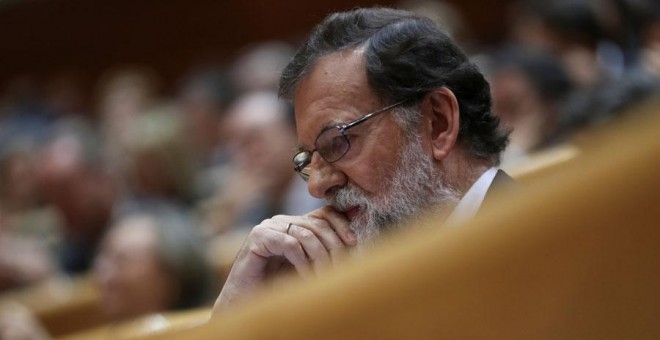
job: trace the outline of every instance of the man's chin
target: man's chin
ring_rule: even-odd
[[[351,230],[355,233],[357,239],[357,243],[359,248],[370,247],[375,241],[379,235],[381,228],[371,221],[369,219],[365,214],[357,214],[350,222],[350,226]]]

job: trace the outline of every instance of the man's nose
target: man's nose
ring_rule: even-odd
[[[312,157],[312,163],[309,165],[312,169],[308,182],[308,191],[313,196],[320,199],[324,199],[330,196],[333,191],[345,185],[347,180],[346,175],[341,171],[337,169],[334,165],[327,162],[316,152]]]

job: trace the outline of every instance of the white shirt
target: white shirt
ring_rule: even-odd
[[[453,224],[453,225],[462,223],[473,218],[477,213],[482,204],[487,192],[491,185],[498,171],[497,168],[492,167],[484,172],[474,184],[470,188],[461,199],[447,220],[447,224]]]

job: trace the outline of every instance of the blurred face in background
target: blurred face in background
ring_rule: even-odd
[[[91,165],[84,155],[84,141],[72,134],[65,133],[53,139],[51,143],[40,152],[36,171],[37,185],[46,202],[53,205],[61,215],[65,223],[66,233],[76,238],[95,242],[99,239],[109,220],[116,193],[114,184],[105,173]]]
[[[218,103],[214,101],[208,89],[198,86],[192,86],[184,91],[180,96],[179,101],[179,107],[181,111],[185,126],[196,149],[203,153],[208,153],[217,147],[221,137],[218,132],[219,121],[224,112],[223,108]]]
[[[229,144],[232,155],[232,162],[242,171],[253,176],[271,181],[276,186],[292,177],[294,173],[291,164],[291,155],[295,146],[295,132],[291,123],[287,121],[286,113],[274,93],[261,92],[247,95],[239,99],[230,111],[226,127],[230,139]]]
[[[539,95],[535,91],[534,86],[526,76],[520,71],[513,69],[506,69],[496,73],[491,80],[492,85],[493,109],[500,117],[503,125],[509,128],[514,128],[517,122],[527,116],[536,115],[543,109],[543,105],[540,101]]]
[[[110,320],[120,320],[134,317],[144,314],[162,311],[171,307],[175,298],[175,282],[160,258],[159,243],[156,226],[149,217],[130,217],[118,223],[111,229],[103,242],[101,250],[96,260],[94,271],[95,277],[100,287],[102,308]]]

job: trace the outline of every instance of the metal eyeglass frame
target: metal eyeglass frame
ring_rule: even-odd
[[[308,181],[310,174],[304,170],[311,162],[314,151],[315,153],[319,148],[317,144],[320,137],[332,128],[336,128],[343,139],[346,146],[345,150],[338,156],[333,159],[329,159],[319,152],[320,156],[328,163],[333,163],[338,161],[343,158],[350,149],[350,141],[345,132],[349,129],[360,124],[377,115],[388,111],[405,103],[409,99],[405,99],[395,103],[373,112],[367,114],[345,124],[339,125],[326,129],[319,133],[315,140],[315,149],[311,150],[301,150],[295,154],[292,160],[294,164],[294,170],[301,176],[303,180]]]

